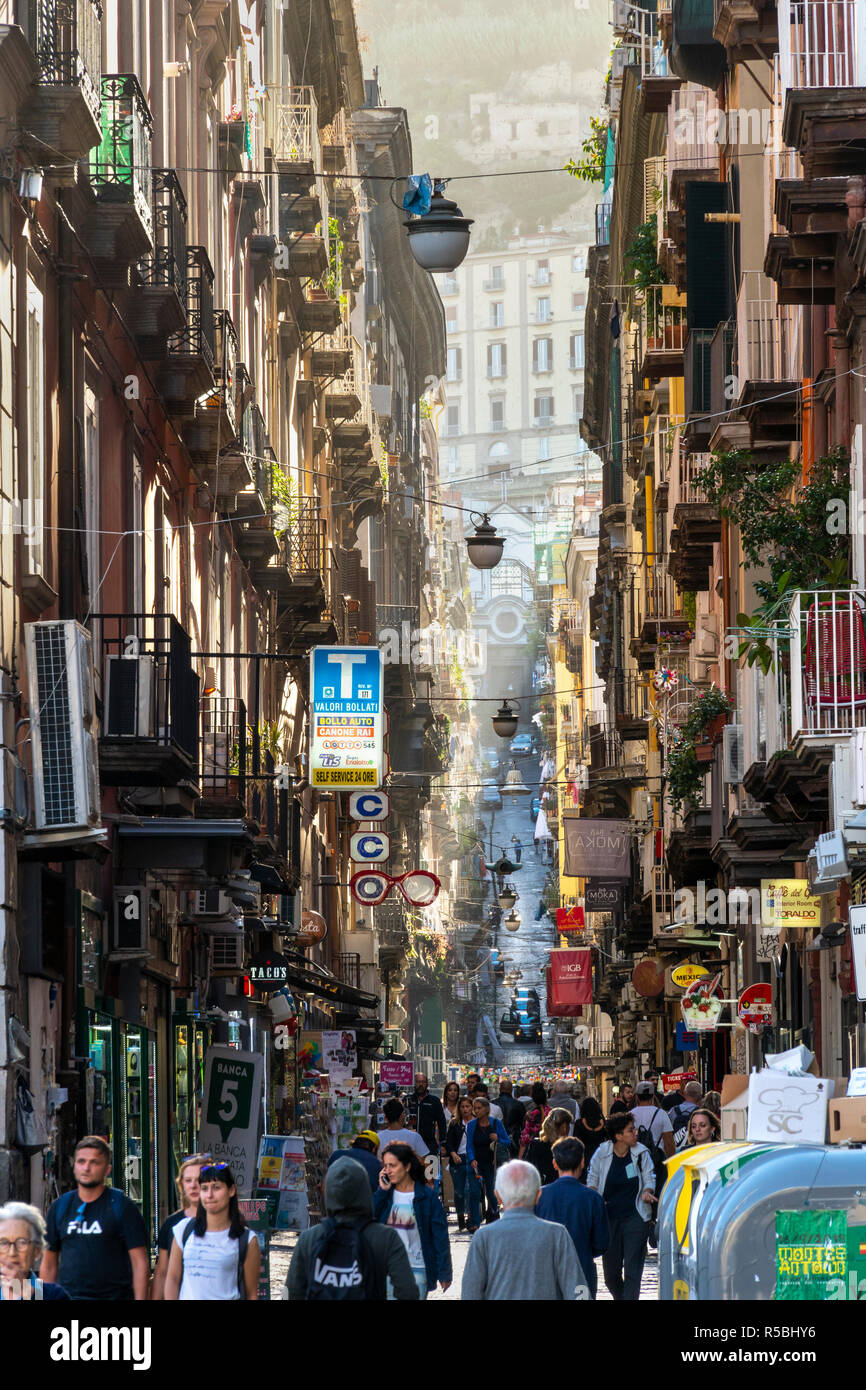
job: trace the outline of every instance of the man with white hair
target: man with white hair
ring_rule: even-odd
[[[569,1301],[589,1297],[586,1280],[569,1233],[564,1226],[539,1219],[534,1210],[541,1191],[540,1175],[534,1165],[514,1159],[499,1168],[496,1179],[496,1194],[503,1209],[498,1223],[483,1227],[473,1236],[463,1276],[461,1298],[466,1301]]]

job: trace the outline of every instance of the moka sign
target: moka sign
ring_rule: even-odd
[[[623,891],[621,883],[593,879],[587,881],[585,890],[584,907],[586,912],[609,912],[617,910],[622,907]]]
[[[631,827],[628,821],[597,819],[593,820],[566,816],[563,822],[565,837],[565,875],[571,877],[588,877],[606,880],[626,880],[630,877],[631,863]]]

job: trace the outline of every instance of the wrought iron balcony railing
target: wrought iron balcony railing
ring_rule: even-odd
[[[170,169],[153,169],[152,174],[152,221],[154,252],[139,265],[139,272],[142,284],[174,288],[182,302],[186,299],[187,277],[187,203],[176,173]]]
[[[101,143],[91,155],[91,182],[100,200],[107,203],[127,203],[133,206],[148,236],[153,236],[153,218],[151,206],[151,147],[153,120],[137,79],[133,74],[102,75],[101,84]]]
[[[39,68],[37,82],[40,87],[79,88],[95,120],[100,121],[100,63],[102,10],[98,0],[26,0],[19,8],[19,21],[34,52]]]
[[[205,247],[191,246],[186,248],[184,289],[182,297],[185,305],[187,322],[185,327],[173,334],[169,340],[169,354],[181,358],[202,358],[209,369],[213,370],[215,349],[215,329],[213,299],[214,274]]]

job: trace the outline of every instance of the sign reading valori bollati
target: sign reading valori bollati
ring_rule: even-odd
[[[810,893],[808,882],[804,879],[779,879],[761,879],[762,922],[769,926],[806,928],[810,927],[819,928],[821,914],[820,899]]]
[[[563,821],[565,836],[565,874],[570,877],[586,877],[621,880],[630,878],[631,852],[631,833],[629,821],[575,818],[566,816]]]
[[[383,656],[377,647],[316,647],[311,650],[310,780],[312,787],[335,787],[340,788],[379,787],[383,779],[383,749],[384,727],[383,698]]]
[[[215,1161],[228,1163],[236,1180],[239,1196],[250,1196],[255,1184],[258,1152],[258,1131],[263,1079],[263,1059],[262,1055],[238,1051],[224,1045],[212,1045],[206,1052],[203,1117],[200,1132],[200,1150],[212,1155]]]
[[[845,1281],[847,1268],[847,1216],[844,1210],[819,1211],[776,1211],[776,1258],[777,1274],[776,1301],[821,1301],[837,1296],[838,1281]]]

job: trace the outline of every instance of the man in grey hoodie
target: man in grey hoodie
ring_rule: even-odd
[[[356,1224],[361,1228],[369,1263],[375,1271],[376,1282],[384,1291],[386,1277],[391,1279],[395,1300],[418,1300],[418,1289],[404,1245],[397,1231],[374,1222],[371,1190],[365,1170],[351,1158],[339,1159],[328,1169],[325,1186],[325,1212],[339,1225]],[[286,1281],[286,1297],[293,1302],[309,1298],[307,1270],[318,1246],[326,1237],[328,1229],[319,1224],[302,1233],[293,1254]]]
[[[504,1209],[498,1222],[480,1229],[472,1238],[461,1287],[461,1300],[496,1301],[538,1301],[588,1299],[590,1295],[574,1244],[565,1227],[536,1217],[535,1208],[541,1189],[539,1173],[533,1165],[516,1160],[501,1166],[496,1177],[496,1193]]]

